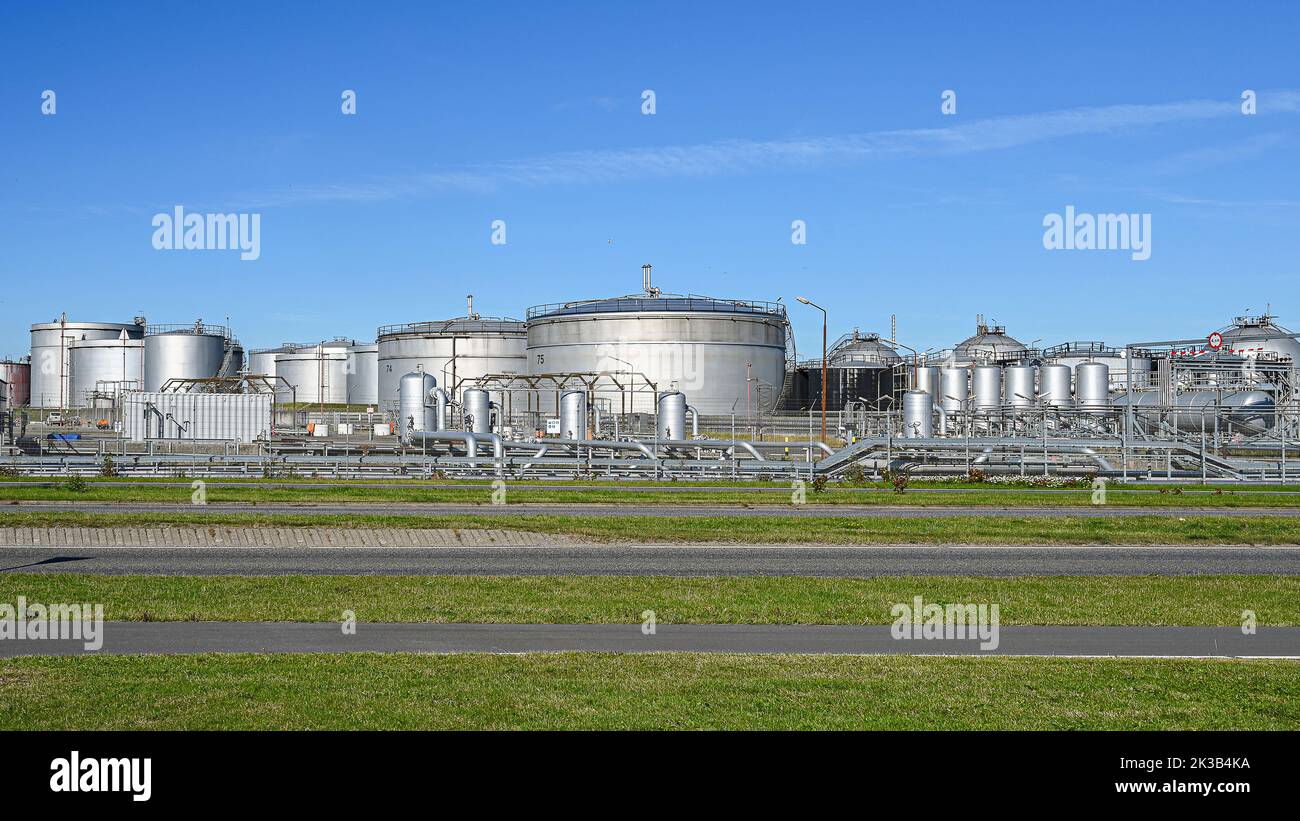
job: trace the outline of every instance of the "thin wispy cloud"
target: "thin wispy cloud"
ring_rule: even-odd
[[[738,139],[686,145],[564,152],[514,161],[436,170],[420,174],[296,186],[242,196],[248,207],[337,202],[370,202],[454,192],[485,193],[512,186],[596,184],[662,178],[699,178],[777,170],[839,166],[892,157],[961,155],[1011,149],[1048,141],[1087,136],[1114,135],[1171,125],[1243,116],[1240,101],[1199,100],[1157,104],[1129,104],[990,118],[935,128],[879,131],[859,134],[760,141]],[[1284,90],[1258,94],[1258,116],[1300,113],[1300,91]]]

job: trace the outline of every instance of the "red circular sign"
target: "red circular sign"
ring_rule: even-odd
[[[1217,332],[1214,332],[1209,335],[1208,340],[1209,347],[1212,349],[1217,350],[1221,348],[1223,343],[1223,338],[1221,333]]]

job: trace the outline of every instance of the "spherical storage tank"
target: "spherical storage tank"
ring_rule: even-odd
[[[348,403],[348,349],[354,345],[351,340],[337,339],[330,342],[323,342],[278,354],[275,361],[276,373],[283,381],[294,402],[305,403],[344,404]]]
[[[0,363],[0,381],[6,382],[6,401],[9,408],[21,407],[30,404],[30,389],[31,367],[30,362],[25,360],[18,361],[6,360]]]
[[[347,349],[347,368],[346,379],[348,404],[359,405],[376,405],[378,401],[378,344],[355,344]]]
[[[145,342],[139,339],[128,338],[124,333],[120,339],[100,339],[75,342],[69,349],[70,369],[70,382],[69,407],[91,407],[96,394],[102,397],[112,397],[125,390],[140,390],[143,377],[143,358]]]
[[[129,339],[142,339],[145,332],[142,319],[137,323],[73,322],[61,319],[50,323],[35,324],[31,326],[31,345],[29,393],[30,405],[35,408],[56,408],[69,405],[71,388],[69,348],[76,342],[108,339],[117,340],[124,331]]]
[[[205,379],[220,376],[227,365],[227,351],[233,344],[228,330],[221,326],[206,325],[200,321],[190,325],[150,325],[144,339],[144,370],[143,389],[147,392],[158,392],[172,379]]]
[[[528,369],[532,373],[602,372],[621,374],[638,388],[635,392],[596,391],[596,396],[608,398],[614,412],[654,412],[654,391],[683,390],[701,415],[745,414],[748,408],[757,413],[773,410],[784,381],[788,322],[784,306],[778,303],[750,302],[695,296],[661,295],[656,289],[640,295],[533,307],[528,311],[527,330]]]
[[[1236,317],[1232,325],[1220,331],[1224,340],[1222,350],[1249,358],[1254,358],[1264,355],[1274,355],[1278,357],[1289,357],[1294,363],[1300,363],[1300,341],[1290,336],[1291,332],[1275,323],[1273,315],[1266,314],[1259,316],[1244,316]],[[1244,336],[1265,336],[1268,338],[1245,340]]]
[[[439,321],[387,326],[378,329],[377,346],[377,399],[381,407],[390,408],[398,402],[399,381],[404,374],[420,370],[435,376],[447,391],[457,394],[485,374],[527,374],[525,324],[518,319],[481,317],[471,312],[469,316]]]

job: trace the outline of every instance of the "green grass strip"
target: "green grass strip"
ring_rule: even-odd
[[[209,655],[15,659],[0,662],[0,729],[10,730],[516,729],[720,729],[1207,730],[1228,729],[1293,730],[1300,728],[1300,664],[1286,661],[907,657],[555,654],[512,656],[468,655],[351,654],[347,655]]]

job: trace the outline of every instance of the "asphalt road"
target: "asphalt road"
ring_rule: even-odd
[[[1237,657],[1300,657],[1300,628],[1261,628],[1250,637],[1233,627],[1003,627],[998,631],[996,647],[982,651],[979,639],[893,639],[890,626],[760,625],[658,625],[653,635],[644,634],[641,625],[550,625],[358,623],[354,636],[344,634],[340,624],[276,622],[108,622],[103,625],[101,649],[90,652],[81,640],[0,640],[0,657],[35,655],[132,654],[183,654],[209,652],[280,653],[407,652],[426,653],[647,652],[969,655]]]
[[[1106,518],[1140,516],[1167,516],[1300,517],[1300,507],[1131,507],[1109,506],[1013,507],[949,505],[931,507],[875,505],[698,505],[568,504],[493,504],[365,502],[347,503],[218,503],[203,505],[124,502],[12,502],[0,504],[0,512],[39,511],[109,514],[120,513],[209,514],[254,513],[261,515],[455,515],[510,516],[526,514],[577,516],[715,517],[720,516],[767,517],[932,519],[969,516]]]
[[[64,547],[0,547],[0,572],[168,575],[371,575],[806,576],[829,577],[912,576],[981,576],[1072,575],[1095,576],[1236,574],[1300,576],[1300,547],[1212,547],[1162,546],[1140,547],[1071,547],[1049,546],[982,547],[909,546],[895,547],[848,547],[664,545],[549,547],[324,548]]]

